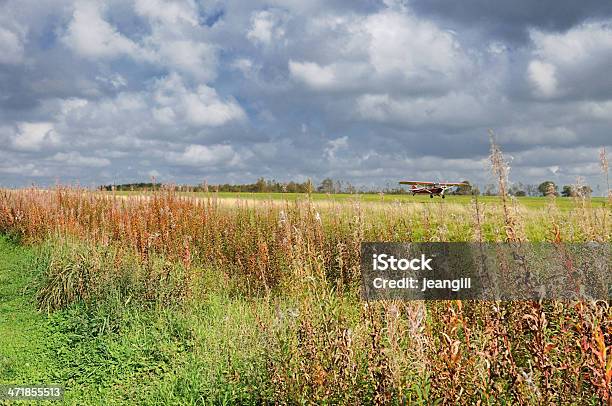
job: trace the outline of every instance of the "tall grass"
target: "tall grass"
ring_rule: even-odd
[[[203,199],[178,194],[169,188],[135,197],[100,194],[73,188],[58,187],[52,190],[26,189],[0,191],[0,231],[30,244],[41,244],[46,279],[39,293],[39,306],[50,311],[79,303],[99,303],[111,297],[123,305],[133,303],[163,309],[210,309],[220,291],[226,299],[226,312],[217,309],[209,319],[193,316],[200,323],[187,368],[189,376],[214,375],[236,390],[241,391],[234,400],[247,402],[377,404],[408,402],[427,404],[493,404],[610,403],[612,372],[612,312],[607,302],[485,302],[463,301],[416,302],[385,301],[365,303],[360,300],[359,251],[361,241],[553,241],[611,241],[612,229],[606,220],[610,209],[590,206],[587,195],[575,201],[572,211],[556,211],[554,200],[544,209],[527,209],[503,194],[503,205],[488,205],[475,201],[471,207],[449,203],[431,205],[366,203],[355,199],[345,203],[303,201],[283,202],[221,202],[214,193]],[[192,381],[183,389],[176,381],[171,388],[175,397],[215,400],[220,396]],[[508,173],[500,150],[493,142],[491,160],[503,193]]]

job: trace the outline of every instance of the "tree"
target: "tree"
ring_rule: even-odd
[[[565,197],[586,197],[591,195],[593,191],[589,185],[582,185],[580,186],[576,185],[564,185],[562,191],[561,195]]]
[[[557,196],[558,194],[558,186],[552,181],[543,181],[538,187],[538,191],[540,192],[541,196],[547,196],[552,195]]]
[[[587,197],[591,195],[593,191],[591,187],[588,185],[583,185],[577,188],[578,193],[576,194],[581,197]]]
[[[454,194],[459,195],[469,195],[473,194],[473,188],[469,181],[465,180],[461,182],[465,184],[465,185],[458,186],[454,193]]]
[[[334,189],[334,181],[330,178],[325,178],[321,183],[317,189],[318,192],[329,193],[333,193]]]
[[[538,195],[538,186],[533,184],[528,184],[526,188],[526,192],[528,196],[532,196],[533,197]]]
[[[345,188],[347,193],[352,194],[353,194],[357,193],[357,189],[349,182],[346,182],[346,186]]]
[[[526,196],[526,190],[525,192],[526,187],[520,182],[516,183],[513,183],[510,187],[508,192],[511,196],[515,196],[519,197],[522,196]]]
[[[489,184],[485,185],[484,195],[487,196],[492,196],[497,195],[496,187],[495,184]]]
[[[571,185],[564,185],[562,189],[561,195],[564,197],[571,197],[575,195],[573,188]]]
[[[267,185],[265,179],[262,177],[258,179],[255,185],[256,192],[264,192],[266,191],[266,187]]]

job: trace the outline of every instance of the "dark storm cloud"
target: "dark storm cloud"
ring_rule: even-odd
[[[549,31],[564,31],[587,20],[597,20],[612,17],[612,3],[605,0],[587,0],[583,1],[563,0],[542,0],[538,1],[526,0],[505,1],[473,0],[454,1],[450,0],[411,0],[409,4],[416,12],[424,16],[440,18],[449,23],[471,27],[475,26],[498,38],[512,41],[523,42],[529,40],[528,29],[533,28]]]

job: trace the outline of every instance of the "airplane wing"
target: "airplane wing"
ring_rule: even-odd
[[[443,182],[438,184],[438,185],[443,186],[463,186],[468,184],[466,183],[453,183]]]
[[[434,182],[413,181],[412,181],[400,181],[399,184],[416,185],[436,185],[436,183]]]

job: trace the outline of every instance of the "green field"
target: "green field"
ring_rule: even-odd
[[[313,193],[309,195],[304,193],[265,193],[215,192],[180,192],[181,195],[207,199],[216,197],[224,199],[289,201],[304,200],[340,202],[352,201],[371,202],[394,203],[436,204],[451,203],[466,205],[471,204],[475,197],[462,195],[447,195],[444,200],[437,196],[431,198],[425,195],[395,194],[337,194]],[[546,197],[515,197],[516,201],[521,205],[531,208],[543,208],[550,204],[551,199]],[[554,199],[553,203],[561,209],[569,209],[576,206],[576,199],[559,197]],[[478,196],[477,200],[482,203],[491,204],[501,204],[501,198],[497,196]],[[589,199],[589,203],[594,207],[605,207],[607,199],[603,197],[594,197]],[[103,192],[107,194],[115,194],[121,196],[132,196],[146,194],[152,192],[128,191],[120,191],[118,192]]]

